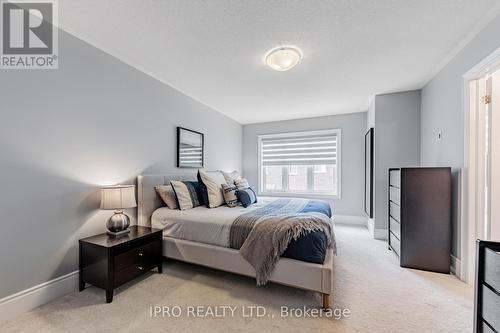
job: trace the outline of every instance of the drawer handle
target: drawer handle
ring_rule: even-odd
[[[143,267],[141,266],[138,267],[139,270],[143,270]]]
[[[138,255],[142,257],[143,255],[144,254],[139,252]]]

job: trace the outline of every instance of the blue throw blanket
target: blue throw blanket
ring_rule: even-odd
[[[312,233],[322,233],[325,241],[323,255],[323,261],[326,251],[326,247],[332,246],[335,250],[335,243],[331,221],[331,210],[329,204],[325,202],[291,198],[280,198],[262,207],[239,216],[233,223],[230,230],[230,248],[239,249],[243,256],[256,270],[258,284],[265,284],[280,256],[284,254],[291,243],[296,242],[301,238]]]
[[[280,198],[260,208],[241,215],[233,222],[230,232],[230,247],[234,249],[240,249],[257,220],[268,215],[290,214],[297,213],[310,213],[314,212],[323,214],[330,218],[332,217],[330,205],[324,201],[292,198]]]

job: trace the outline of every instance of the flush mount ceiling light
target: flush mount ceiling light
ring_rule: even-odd
[[[302,54],[301,50],[295,47],[288,46],[286,47],[281,47],[275,48],[266,53],[265,59],[265,63],[271,68],[277,71],[286,71],[291,69],[299,63],[302,58]]]

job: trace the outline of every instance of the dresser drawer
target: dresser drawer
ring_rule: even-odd
[[[484,274],[484,281],[492,287],[498,292],[500,292],[500,254],[486,247],[485,251]]]
[[[483,320],[482,325],[482,333],[495,333]]]
[[[158,256],[158,251],[161,251],[161,240],[155,242],[133,248],[124,253],[120,254],[115,257],[115,271],[119,271],[131,266],[138,266],[140,262],[147,262],[150,258]]]
[[[491,290],[487,286],[483,285],[482,288],[483,295],[482,306],[482,315],[483,319],[491,325],[496,331],[500,331],[500,297]]]
[[[396,221],[401,222],[400,215],[400,207],[396,204],[392,202],[390,202],[390,216],[396,220]]]
[[[395,203],[399,205],[400,205],[400,189],[396,187],[390,186],[389,188],[390,200]]]
[[[400,180],[401,174],[400,170],[391,170],[389,174],[389,183],[390,185],[395,187],[400,188]]]
[[[401,239],[400,234],[400,223],[392,218],[390,216],[390,231],[399,239]]]
[[[390,244],[395,253],[399,256],[400,256],[400,242],[392,232],[390,232]]]

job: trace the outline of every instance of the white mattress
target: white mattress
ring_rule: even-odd
[[[173,210],[166,207],[162,207],[154,211],[151,218],[151,224],[153,228],[164,229],[163,235],[170,237],[209,244],[225,247],[229,247],[229,235],[232,222],[240,215],[261,207],[273,201],[279,199],[270,197],[258,197],[258,202],[246,208],[239,206],[232,208],[225,206],[209,209],[204,206],[200,206],[187,210]]]

